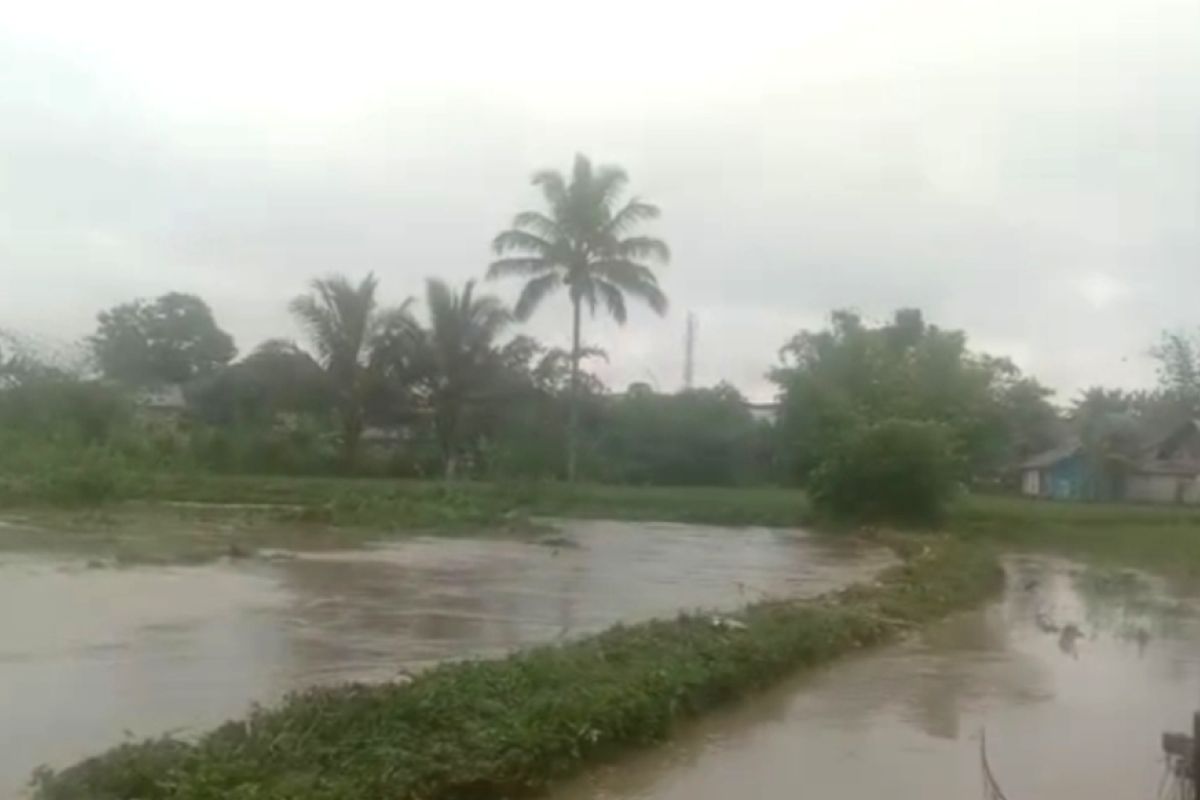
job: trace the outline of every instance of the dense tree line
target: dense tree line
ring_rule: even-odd
[[[329,472],[484,478],[558,478],[665,484],[787,483],[806,486],[818,505],[840,515],[931,518],[959,485],[1003,485],[1021,461],[1074,435],[1098,463],[1118,465],[1146,429],[1162,430],[1200,412],[1200,338],[1168,332],[1153,352],[1161,368],[1158,390],[1132,393],[1094,387],[1065,409],[1051,404],[1051,392],[1007,360],[971,350],[964,332],[939,328],[910,308],[877,325],[850,311],[837,311],[823,329],[799,331],[784,344],[769,376],[777,388],[778,417],[758,420],[732,385],[661,394],[640,383],[615,393],[594,374],[593,365],[607,355],[584,340],[584,314],[605,313],[624,324],[634,300],[661,314],[668,306],[653,269],[669,259],[667,244],[640,231],[660,210],[639,199],[623,199],[629,180],[622,170],[577,157],[570,174],[542,171],[533,177],[545,208],[521,212],[494,240],[486,278],[524,281],[512,309],[472,280],[456,287],[431,277],[422,296],[390,307],[379,302],[379,278],[330,275],[313,280],[287,306],[302,332],[301,342],[273,338],[242,356],[201,297],[175,292],[101,311],[95,333],[87,340],[91,369],[54,363],[10,335],[0,335],[0,470],[25,470],[21,455],[100,451],[135,466],[294,473]],[[522,333],[519,326],[559,291],[571,307],[570,349],[551,348]],[[177,387],[183,406],[160,418],[150,401],[165,387]]]

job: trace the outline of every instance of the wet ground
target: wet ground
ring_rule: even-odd
[[[245,712],[251,702],[272,703],[289,690],[324,682],[387,679],[443,659],[490,654],[594,631],[618,622],[672,615],[681,609],[734,607],[764,596],[810,596],[872,576],[892,560],[879,548],[779,531],[741,530],[644,523],[565,522],[560,532],[521,538],[413,538],[352,550],[260,553],[257,557],[193,566],[116,566],[47,546],[48,552],[0,551],[0,798],[14,794],[40,762],[60,766],[131,737],[198,732]],[[39,531],[9,530],[26,547],[44,538]]]
[[[865,653],[798,678],[731,711],[707,718],[661,748],[629,758],[561,788],[553,800],[640,798],[651,800],[695,800],[828,798],[906,800],[956,800],[982,796],[980,732],[985,729],[991,770],[1009,800],[1134,800],[1173,796],[1161,784],[1165,764],[1159,740],[1164,730],[1190,730],[1192,712],[1200,707],[1200,619],[1194,586],[1174,586],[1131,573],[1102,573],[1058,560],[1038,559],[1009,561],[1009,590],[1001,601],[934,626],[901,645]]]

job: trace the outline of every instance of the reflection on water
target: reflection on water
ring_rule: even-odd
[[[1070,563],[1047,559],[1022,559],[1009,562],[1009,590],[1003,600],[983,609],[956,616],[897,646],[864,654],[802,677],[729,712],[704,720],[661,749],[626,759],[562,788],[556,799],[629,798],[716,800],[736,796],[767,798],[825,797],[947,800],[981,796],[978,732],[986,726],[991,764],[1007,796],[1016,800],[1153,797],[1164,768],[1159,739],[1164,730],[1189,730],[1192,711],[1200,707],[1200,618],[1190,592],[1139,576],[1132,592],[1095,591],[1090,574]],[[1064,649],[1062,632],[1073,628],[1078,632]]]
[[[285,691],[321,682],[386,679],[442,659],[497,653],[522,645],[557,640],[627,621],[674,614],[683,608],[736,606],[764,595],[813,595],[872,576],[892,559],[883,550],[778,531],[701,528],[680,525],[564,522],[562,535],[541,540],[421,538],[392,542],[364,550],[276,554],[273,558],[200,567],[91,569],[84,563],[0,552],[0,797],[17,790],[38,763],[63,764],[120,740],[125,731],[137,736],[201,730],[244,712],[250,702],[275,702]]]

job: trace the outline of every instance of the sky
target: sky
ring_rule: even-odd
[[[45,341],[69,342],[92,332],[98,310],[134,298],[181,290],[203,296],[244,353],[269,337],[300,338],[285,306],[314,276],[376,272],[386,304],[421,295],[427,275],[459,282],[484,275],[491,239],[518,211],[539,206],[529,176],[543,167],[567,170],[576,152],[627,168],[633,193],[661,206],[664,216],[649,230],[670,243],[674,258],[659,274],[672,306],[665,318],[636,307],[623,328],[599,317],[585,322],[585,337],[610,353],[600,372],[614,389],[641,380],[669,392],[682,382],[686,313],[697,315],[696,382],[728,380],[759,401],[774,394],[764,376],[793,332],[823,325],[834,309],[851,308],[880,321],[900,307],[920,307],[932,323],[966,330],[974,348],[1008,356],[1067,400],[1086,385],[1145,387],[1155,376],[1147,351],[1164,328],[1200,328],[1200,3],[1195,0],[752,0],[719,4],[617,0],[600,5],[547,1],[406,3],[316,2],[45,2],[0,10],[0,327]],[[524,331],[564,346],[570,331],[566,297],[549,300]],[[513,300],[519,285],[497,281],[486,289]]]

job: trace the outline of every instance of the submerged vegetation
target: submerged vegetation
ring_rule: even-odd
[[[899,541],[904,563],[883,573],[878,581],[810,601],[763,602],[730,616],[692,615],[618,628],[564,645],[537,648],[502,659],[441,665],[406,683],[319,688],[292,696],[278,708],[256,710],[248,719],[230,722],[191,743],[169,738],[124,745],[58,773],[45,771],[37,777],[36,796],[45,800],[92,800],[238,797],[312,799],[513,797],[537,792],[549,782],[629,747],[661,740],[680,721],[765,686],[795,670],[893,637],[914,626],[983,599],[1000,586],[1000,568],[985,549],[945,539],[924,538]]]

